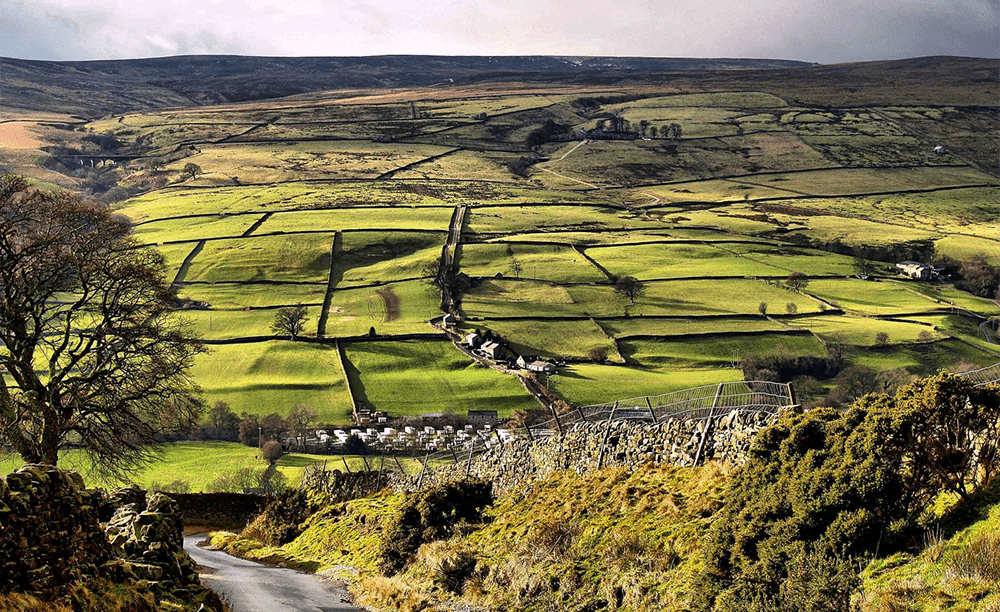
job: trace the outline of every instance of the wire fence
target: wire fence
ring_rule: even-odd
[[[959,375],[970,380],[978,387],[1000,382],[1000,363],[975,370],[959,373]]]

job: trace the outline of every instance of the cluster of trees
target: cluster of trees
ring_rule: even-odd
[[[955,284],[959,288],[982,297],[1000,300],[1000,267],[992,266],[985,254],[979,253],[961,262],[958,267],[959,281]]]
[[[283,417],[276,412],[261,416],[244,412],[236,414],[226,402],[218,401],[210,408],[201,427],[200,434],[203,439],[237,442],[252,447],[263,447],[270,442],[280,442],[291,434],[299,448],[304,448],[306,439],[316,426],[318,416],[316,410],[301,404],[294,406],[287,416]]]
[[[530,148],[534,148],[546,143],[553,139],[553,137],[569,133],[572,128],[570,126],[559,124],[549,118],[542,126],[530,132],[527,138],[527,144]]]
[[[975,387],[969,381],[946,373],[906,385],[893,394],[867,395],[845,412],[821,408],[802,414],[784,414],[777,424],[763,431],[754,442],[748,463],[735,473],[725,504],[714,519],[703,551],[706,570],[697,586],[698,610],[850,610],[850,597],[857,585],[857,561],[873,554],[885,555],[913,543],[927,527],[928,510],[944,492],[967,502],[990,483],[1000,468],[997,440],[1000,436],[1000,392]]]
[[[673,140],[679,140],[682,136],[682,126],[677,123],[666,124],[659,127],[653,125],[647,120],[641,120],[636,126],[622,116],[614,114],[596,121],[596,129],[601,132],[606,132],[614,134],[637,134],[643,137],[658,138]]]

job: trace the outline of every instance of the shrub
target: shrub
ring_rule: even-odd
[[[606,361],[608,356],[608,349],[605,347],[591,347],[587,352],[587,356],[590,360],[598,363],[602,363]]]
[[[264,444],[262,448],[262,458],[266,461],[270,463],[276,462],[282,455],[283,450],[280,443],[272,440]]]
[[[985,580],[983,581],[1000,582],[1000,535],[994,534],[986,534],[966,544],[954,554],[948,563],[948,568],[960,577]]]
[[[483,511],[493,503],[492,485],[476,479],[445,483],[409,496],[400,507],[383,534],[379,552],[379,565],[382,572],[387,575],[402,570],[422,544],[450,537],[460,523],[477,523],[481,521]]]
[[[274,546],[280,546],[288,543],[295,539],[302,531],[302,524],[314,513],[318,510],[318,506],[311,502],[308,497],[303,491],[296,489],[287,489],[277,494],[275,498],[255,520],[243,531],[242,536],[256,540],[264,544]]]
[[[717,609],[770,609],[840,610],[845,603],[841,596],[851,583],[842,562],[878,551],[888,552],[911,540],[920,518],[944,489],[965,497],[982,488],[997,471],[996,454],[989,441],[997,439],[997,424],[1000,419],[1000,392],[974,388],[968,380],[943,374],[904,386],[894,395],[867,395],[845,412],[822,408],[803,414],[784,414],[776,424],[762,431],[754,441],[748,462],[735,475],[724,505],[705,538],[704,556],[708,575],[703,581],[718,592]],[[828,599],[806,601],[801,598],[816,590],[828,592]],[[979,443],[985,443],[985,452],[973,452]],[[799,602],[783,607],[784,600]]]

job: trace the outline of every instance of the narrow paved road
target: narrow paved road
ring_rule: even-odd
[[[342,601],[344,591],[314,575],[260,564],[231,556],[219,551],[207,550],[196,545],[206,537],[204,533],[184,537],[185,548],[198,565],[201,576],[207,585],[221,595],[225,595],[231,603],[233,612],[364,612],[361,608]]]

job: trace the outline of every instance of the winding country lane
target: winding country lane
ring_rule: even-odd
[[[233,612],[364,612],[361,608],[342,601],[344,591],[316,576],[292,570],[273,567],[234,557],[223,552],[208,550],[196,545],[206,537],[204,533],[184,537],[185,548],[198,565],[204,583],[221,595],[225,595],[231,603]]]

